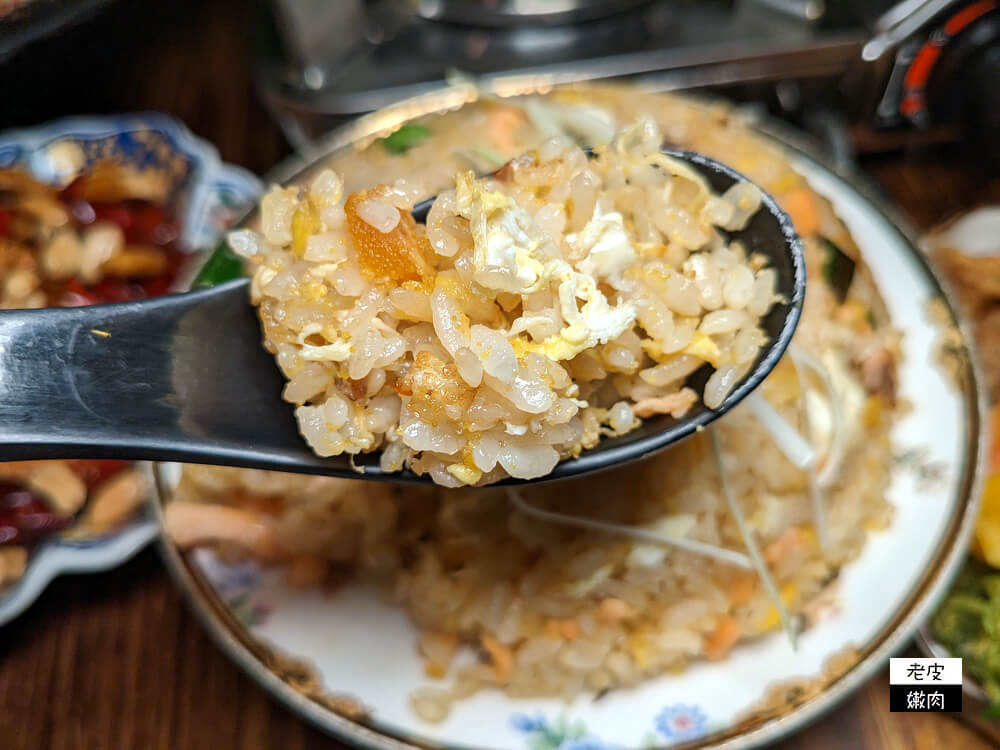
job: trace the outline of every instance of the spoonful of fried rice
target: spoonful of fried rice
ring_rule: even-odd
[[[655,124],[642,120],[591,153],[557,138],[484,178],[458,173],[452,188],[414,206],[414,197],[384,184],[344,197],[340,177],[322,170],[307,187],[272,188],[247,226],[228,235],[229,247],[246,260],[251,277],[172,297],[85,308],[0,312],[0,441],[5,459],[107,457],[195,462],[456,486],[567,477],[641,458],[699,430],[729,410],[757,387],[785,352],[799,317],[806,283],[802,246],[787,217],[770,196],[729,168],[698,154],[665,150]]]

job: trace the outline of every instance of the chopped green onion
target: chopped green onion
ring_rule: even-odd
[[[826,251],[826,257],[822,268],[824,279],[833,292],[838,302],[843,303],[846,299],[849,288],[853,279],[855,268],[855,262],[834,243],[825,237],[818,237],[819,241],[823,244]]]
[[[242,276],[244,272],[242,259],[230,250],[227,244],[224,242],[218,246],[198,273],[192,285],[193,289],[207,288]]]
[[[430,130],[426,125],[411,123],[402,126],[396,131],[381,141],[383,147],[390,153],[397,155],[403,154],[411,148],[425,141],[430,135]]]

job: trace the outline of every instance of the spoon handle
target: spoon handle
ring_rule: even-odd
[[[283,434],[299,441],[289,406],[280,401],[281,378],[269,354],[260,345],[260,327],[248,302],[246,278],[201,291],[132,302],[72,308],[4,311],[0,315],[0,459],[101,458],[215,460],[244,445],[259,420],[248,417],[240,402],[241,391],[252,399],[262,387],[270,408],[262,410],[259,417],[284,422]]]

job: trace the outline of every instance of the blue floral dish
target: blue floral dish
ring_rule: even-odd
[[[40,181],[63,187],[97,161],[110,162],[145,174],[153,173],[164,189],[167,207],[180,224],[179,244],[184,250],[192,252],[213,247],[226,227],[242,216],[261,190],[260,181],[246,170],[221,162],[216,149],[171,118],[154,112],[104,117],[73,117],[36,127],[0,132],[0,168],[22,168]],[[54,577],[63,573],[91,572],[108,569],[124,562],[149,543],[158,533],[157,523],[144,510],[113,531],[96,537],[72,533],[49,538],[30,553],[24,575],[0,593],[0,626],[23,612]]]

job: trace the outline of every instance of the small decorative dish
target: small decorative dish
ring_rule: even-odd
[[[156,113],[104,117],[78,117],[0,134],[0,308],[83,305],[160,295],[186,283],[185,274],[194,265],[193,251],[213,246],[223,229],[239,217],[261,189],[257,179],[244,170],[221,162],[215,149],[171,118]],[[157,527],[144,508],[150,468],[118,461],[0,463],[0,626],[27,609],[53,577],[66,572],[90,572],[109,568],[128,559],[157,535]]]

